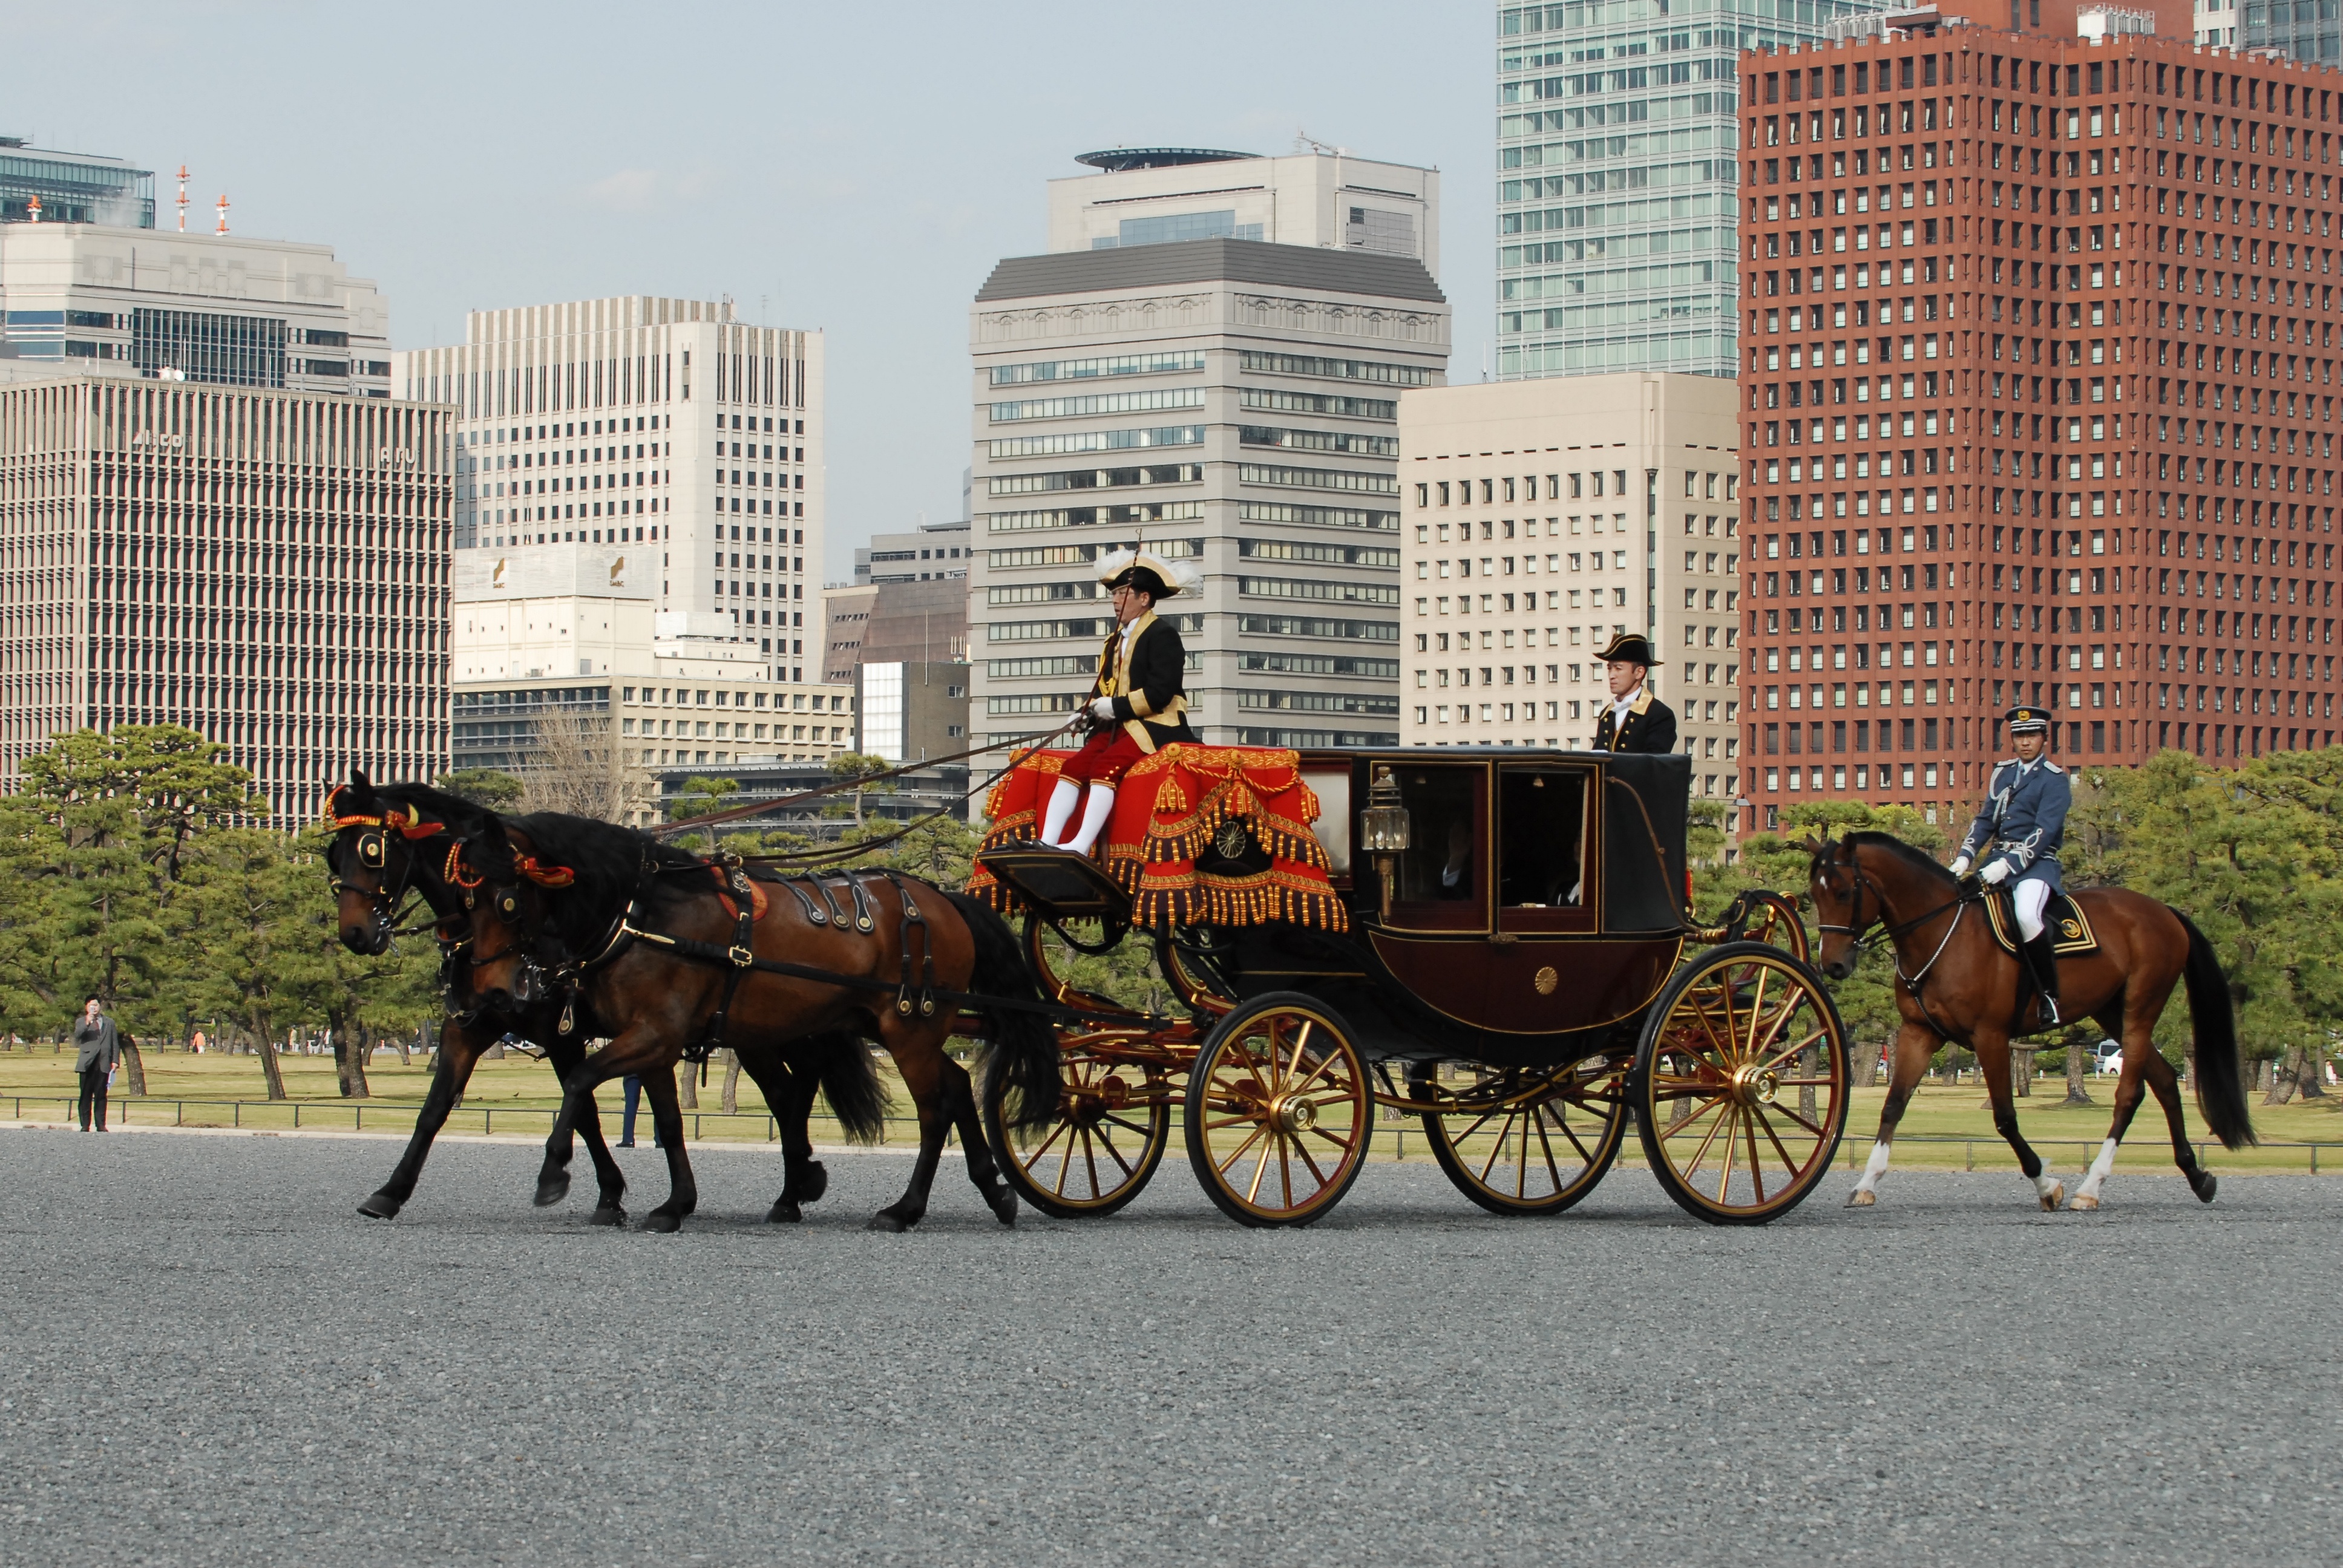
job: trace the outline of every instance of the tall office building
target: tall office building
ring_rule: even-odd
[[[2168,747],[2223,761],[2335,742],[2338,216],[2333,165],[2343,146],[2343,91],[2332,71],[2153,36],[2048,37],[1930,23],[1891,36],[1745,57],[1744,132],[1752,149],[1744,297],[1745,783],[1753,827],[1816,797],[1913,804],[1948,822],[1973,803],[2001,746],[2000,714],[2021,701],[2054,709],[2056,754],[2069,763],[2137,763]]]
[[[1450,343],[1448,304],[1417,258],[1373,251],[1215,238],[1008,259],[996,267],[973,304],[975,551],[969,580],[974,729],[997,739],[1051,728],[1090,684],[1111,613],[1092,568],[1100,556],[1142,538],[1158,552],[1195,560],[1204,578],[1198,592],[1166,603],[1189,648],[1191,723],[1208,742],[1279,746],[1390,744],[1398,739],[1399,557],[1397,395],[1443,381]]]
[[[0,381],[60,372],[378,398],[390,396],[387,304],[370,280],[352,276],[328,246],[215,234],[183,235],[145,227],[45,222],[0,225]]]
[[[92,224],[121,228],[154,229],[156,221],[154,175],[115,157],[31,147],[26,138],[0,136],[0,223]]]
[[[1121,148],[1081,155],[1076,161],[1099,172],[1050,181],[1048,249],[1053,253],[1221,237],[1411,257],[1438,277],[1439,173],[1435,170],[1360,158],[1343,150],[1316,146],[1279,156],[1188,148]]]
[[[1822,37],[1833,20],[1886,8],[1882,0],[1820,0],[1777,7],[1768,0],[1721,0],[1692,10],[1654,0],[1597,6],[1582,3],[1498,5],[1498,304],[1496,375],[1501,379],[1630,370],[1735,376],[1737,63],[1741,51]]]
[[[14,784],[25,759],[64,731],[169,722],[198,729],[254,775],[281,822],[315,819],[327,785],[355,764],[387,779],[432,777],[447,765],[448,559],[453,492],[449,412],[446,408],[259,387],[208,387],[84,373],[0,384],[0,542],[15,568],[0,575],[0,783]]]
[[[1403,614],[1402,744],[1586,748],[1608,695],[1597,653],[1617,632],[1650,635],[1663,662],[1651,683],[1678,714],[1678,747],[1694,760],[1694,793],[1730,800],[1738,788],[1739,702],[1738,417],[1735,386],[1713,377],[1633,373],[1429,388],[1401,397]]]

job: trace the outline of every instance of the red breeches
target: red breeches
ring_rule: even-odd
[[[1091,736],[1073,757],[1066,759],[1060,769],[1060,778],[1080,784],[1097,783],[1112,789],[1130,767],[1146,755],[1134,739],[1119,727],[1111,732]]]

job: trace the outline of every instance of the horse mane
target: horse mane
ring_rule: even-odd
[[[577,875],[574,886],[550,900],[552,923],[574,942],[598,939],[641,891],[653,911],[692,896],[715,894],[720,890],[713,878],[649,874],[695,871],[709,864],[699,856],[639,830],[565,813],[539,812],[510,819],[510,826],[528,837],[539,864],[567,868]],[[510,845],[500,835],[484,852],[497,871],[509,873]]]
[[[1810,867],[1810,879],[1820,876],[1826,865],[1835,863],[1835,852],[1840,841],[1855,848],[1878,848],[1892,854],[1912,869],[1926,875],[1942,883],[1951,884],[1956,881],[1952,873],[1918,848],[1889,833],[1874,830],[1862,830],[1847,833],[1843,840],[1823,842],[1815,853]]]

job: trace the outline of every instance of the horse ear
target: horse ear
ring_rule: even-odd
[[[351,783],[354,791],[362,794],[371,793],[372,785],[365,769],[354,768],[351,776]]]

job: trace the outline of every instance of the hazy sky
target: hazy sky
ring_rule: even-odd
[[[1044,249],[1046,179],[1080,173],[1073,154],[1125,144],[1289,151],[1296,130],[1363,156],[1443,169],[1443,285],[1457,314],[1454,379],[1477,379],[1492,333],[1494,6],[1474,0],[1145,5],[400,5],[387,6],[0,0],[0,32],[16,65],[0,105],[0,131],[47,146],[118,155],[156,171],[165,227],[178,166],[190,166],[191,229],[225,191],[236,232],[325,243],[387,293],[397,347],[457,341],[466,310],[633,292],[734,300],[743,317],[828,333],[830,580],[850,575],[851,550],[871,532],[955,517],[970,444],[967,307],[995,259]]]

